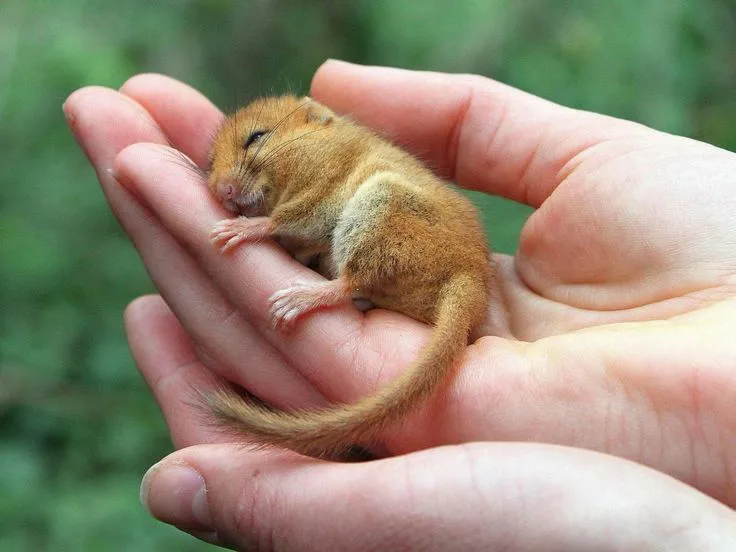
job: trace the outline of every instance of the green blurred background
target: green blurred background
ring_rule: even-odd
[[[333,2],[198,0],[162,1],[0,0],[0,510],[0,550],[202,550],[209,547],[150,519],[137,502],[139,479],[147,467],[172,449],[161,416],[133,366],[124,339],[120,313],[128,301],[152,289],[135,252],[109,213],[91,171],[64,124],[60,105],[73,89],[90,83],[117,87],[137,71],[159,71],[193,83],[227,110],[252,95],[272,90],[307,91],[313,70],[328,56],[358,62],[487,75],[564,104],[640,121],[655,127],[736,149],[736,3],[732,0],[620,0],[612,2],[534,0],[434,1],[372,0]],[[476,195],[498,250],[512,252],[528,208]]]

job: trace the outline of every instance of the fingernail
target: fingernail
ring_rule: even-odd
[[[116,169],[114,168],[107,168],[103,170],[107,176],[116,181],[119,182],[119,180]]]
[[[207,492],[204,478],[191,466],[183,462],[163,461],[150,468],[144,477],[141,485],[140,496],[141,502],[153,517],[181,528],[199,531],[212,531],[212,521],[207,501]]]
[[[70,127],[74,131],[75,129],[76,119],[74,115],[71,110],[67,106],[66,101],[62,106],[62,110],[66,120]]]
[[[85,154],[87,154],[86,148],[84,143],[81,139],[78,130],[78,125],[76,115],[72,110],[68,108],[66,101],[62,106],[63,113],[68,126],[74,138],[78,144]]]
[[[62,110],[71,130],[75,135],[77,134],[76,119],[74,111],[71,107],[72,104],[77,104],[81,98],[85,96],[89,91],[85,89],[81,89],[74,92],[66,98],[62,105]]]
[[[326,64],[345,65],[347,66],[352,65],[357,65],[355,64],[341,59],[333,58],[327,58],[324,63],[326,66]]]

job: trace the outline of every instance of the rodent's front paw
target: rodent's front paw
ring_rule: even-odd
[[[210,240],[214,245],[218,246],[223,253],[227,252],[239,244],[247,240],[247,235],[241,224],[238,224],[240,219],[227,219],[217,223],[213,228],[210,235]]]
[[[228,252],[238,245],[246,241],[252,241],[260,239],[267,235],[267,230],[263,220],[251,219],[244,217],[240,217],[232,219],[225,219],[215,224],[210,235],[210,241],[224,253]]]

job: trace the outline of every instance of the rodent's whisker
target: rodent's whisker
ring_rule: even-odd
[[[223,127],[228,119],[224,118],[223,119],[212,132],[209,133],[207,137],[208,152],[207,161],[207,166],[203,168],[207,173],[211,168],[212,164],[214,155],[214,146],[217,139],[221,132]]]
[[[173,163],[189,172],[202,180],[206,179],[207,174],[202,168],[197,165],[183,153],[180,150],[167,150],[167,155]]]
[[[292,152],[305,146],[305,144],[292,144],[299,138],[296,138],[288,143],[283,144],[283,147],[278,151],[273,151],[258,164],[255,168],[255,170],[263,170],[271,166],[275,163],[279,161],[282,156]]]
[[[265,170],[272,166],[280,160],[282,156],[295,151],[301,149],[302,144],[296,144],[291,147],[281,152],[277,155],[271,155],[268,159],[264,159],[255,169],[260,171]]]
[[[269,152],[254,168],[255,170],[262,169],[270,159],[271,159],[278,153],[284,153],[282,150],[287,146],[298,140],[302,139],[309,135],[326,129],[322,127],[304,133],[300,135],[295,137],[288,141],[281,144]]]
[[[287,120],[295,113],[305,106],[308,102],[303,100],[298,106],[288,113],[278,121],[266,136],[264,140],[262,140],[259,146],[251,160],[246,168],[246,173],[255,162],[258,156],[262,149],[272,138],[276,130]]]

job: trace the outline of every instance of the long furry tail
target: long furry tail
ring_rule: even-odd
[[[485,312],[487,292],[482,278],[469,274],[461,274],[448,281],[440,291],[435,325],[432,336],[417,362],[378,392],[353,404],[320,410],[277,411],[242,397],[230,389],[220,389],[205,396],[205,400],[220,426],[245,435],[257,445],[273,445],[287,448],[305,455],[322,458],[340,458],[355,444],[367,446],[376,441],[389,426],[401,419],[427,398],[453,373],[459,359],[466,347],[469,333]]]

